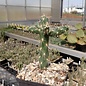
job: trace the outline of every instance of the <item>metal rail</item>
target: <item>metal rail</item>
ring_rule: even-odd
[[[76,57],[80,58],[85,57],[86,59],[86,53],[85,52],[81,52],[76,50],[74,50],[67,48],[56,45],[52,44],[49,44],[49,48],[51,49],[55,49],[62,53]],[[29,38],[18,35],[11,33],[5,32],[5,35],[11,38],[12,38],[22,41],[28,42],[39,46],[40,42],[39,40],[36,40]]]
[[[17,39],[18,40],[23,41],[37,45],[39,45],[40,42],[36,40],[22,36],[11,33],[5,32],[5,35],[11,38]]]

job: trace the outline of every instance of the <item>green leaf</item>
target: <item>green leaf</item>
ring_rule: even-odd
[[[68,42],[71,43],[76,43],[77,41],[77,39],[75,35],[71,34],[70,33],[67,37]]]
[[[83,27],[81,23],[79,23],[75,25],[75,28],[80,29]]]
[[[78,38],[83,37],[85,36],[84,31],[80,29],[80,31],[79,29],[76,33],[76,35]]]

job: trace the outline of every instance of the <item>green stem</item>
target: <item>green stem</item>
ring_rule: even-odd
[[[40,68],[43,69],[47,67],[48,66],[48,62],[47,59],[49,55],[48,47],[49,39],[49,35],[44,33],[44,31],[41,31],[40,34],[40,41],[41,39],[40,48],[40,59],[39,57]]]

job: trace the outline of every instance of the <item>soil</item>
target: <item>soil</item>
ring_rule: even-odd
[[[83,16],[81,15],[68,13],[64,13],[62,16],[63,19],[68,19],[68,18],[72,20],[72,19],[77,20],[82,20],[83,18]]]

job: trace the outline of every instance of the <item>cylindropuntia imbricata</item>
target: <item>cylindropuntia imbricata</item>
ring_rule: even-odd
[[[56,28],[53,30],[50,29],[49,24],[48,18],[44,15],[43,15],[40,20],[41,21],[37,22],[37,24],[32,26],[28,26],[27,30],[26,28],[25,30],[22,25],[21,27],[19,25],[18,28],[22,28],[20,29],[23,30],[24,30],[28,32],[39,34],[40,38],[40,54],[39,58],[40,68],[43,69],[49,66],[48,60],[49,54],[48,48],[49,42],[49,36],[54,36],[52,37],[56,36],[54,37],[60,37],[58,36],[64,33],[66,33],[67,30],[68,32],[68,28],[66,27]],[[14,27],[15,30],[15,26],[16,28],[17,29],[17,26],[14,25],[14,26],[11,25],[8,27],[13,28]]]

